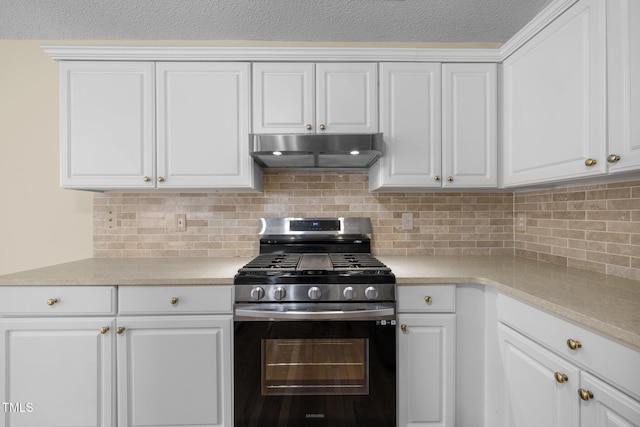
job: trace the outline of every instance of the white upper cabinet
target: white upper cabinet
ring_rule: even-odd
[[[640,2],[633,0],[607,0],[607,9],[608,97],[608,142],[609,148],[607,158],[610,172],[625,172],[640,169],[640,96],[640,24]]]
[[[443,123],[442,134],[442,147],[443,187],[461,187],[465,188],[482,187],[497,187],[497,64],[456,63],[442,65],[443,85],[442,114]]]
[[[580,0],[503,62],[503,70],[503,179],[506,187],[604,174],[607,170],[606,151],[606,74],[605,2],[597,0]]]
[[[322,63],[316,65],[316,117],[317,129],[321,132],[325,131],[329,133],[378,133],[378,122],[377,118],[378,104],[377,92],[378,88],[377,73],[377,64],[373,63]]]
[[[439,63],[381,63],[380,68],[380,128],[384,141],[384,154],[369,170],[370,190],[388,190],[438,188],[440,184],[441,166],[441,67]]]
[[[384,140],[384,155],[370,170],[370,190],[395,191],[417,191],[443,187],[468,188],[496,188],[497,182],[497,64],[385,63],[380,65],[380,106],[381,128]]]
[[[68,188],[146,188],[154,186],[150,179],[155,173],[155,123],[154,64],[145,62],[61,61],[60,66],[60,119],[61,141],[61,186]]]
[[[254,63],[253,68],[253,133],[378,133],[377,106],[377,63]]]
[[[253,68],[253,98],[252,102],[253,114],[253,133],[294,133],[313,132],[315,123],[315,103],[314,99],[315,79],[314,64],[308,63],[254,63]]]
[[[259,189],[262,183],[260,170],[249,156],[250,108],[250,63],[218,63],[62,61],[60,65],[61,81],[61,183],[63,187],[98,190],[121,189],[188,188],[242,191]]]
[[[226,188],[233,189],[254,188],[258,185],[257,178],[261,178],[259,170],[254,170],[254,163],[249,155],[250,63],[211,62],[193,63],[162,62],[157,64],[157,188]]]

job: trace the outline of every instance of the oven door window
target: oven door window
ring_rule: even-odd
[[[369,340],[365,338],[353,339],[261,339],[262,396],[284,395],[369,395]]]

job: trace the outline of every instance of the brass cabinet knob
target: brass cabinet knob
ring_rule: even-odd
[[[406,324],[402,324],[401,326],[401,330],[403,333],[407,333],[408,328]]]
[[[453,176],[448,176],[447,179],[448,182],[453,182],[454,180]]]
[[[313,127],[311,124],[307,124],[306,127],[306,129],[310,131],[311,129],[312,131]]]
[[[585,401],[587,401],[593,398],[594,397],[593,393],[589,390],[587,390],[580,388],[578,391],[578,393],[581,399]]]
[[[440,175],[436,175],[434,178],[435,181],[439,182],[441,179]]]
[[[597,160],[590,158],[589,158],[585,160],[585,164],[587,167],[591,167],[597,164]]]
[[[171,303],[172,305],[176,305],[178,303],[179,299],[178,297],[172,297],[171,299]]]
[[[425,296],[424,300],[426,304],[431,304],[432,302],[432,297],[430,296]]]
[[[614,164],[612,163],[617,163],[621,158],[620,156],[615,154],[612,154],[608,156],[607,159],[608,162]]]
[[[109,331],[110,328],[108,327],[103,327],[100,329],[100,333],[104,335],[105,334]]]
[[[555,378],[558,383],[564,383],[568,381],[568,378],[566,374],[558,372],[555,373]]]
[[[151,180],[149,176],[144,176],[143,179],[143,181],[148,183]]]
[[[164,177],[160,177],[162,176],[158,177],[158,182],[162,183],[163,182],[165,181]]]
[[[53,299],[48,299],[47,301],[47,305],[52,306],[56,304],[57,302],[58,304],[58,299],[56,298],[51,298]]]
[[[118,335],[119,334],[122,334],[125,330],[125,328],[123,327],[118,327],[116,331]]]
[[[319,127],[321,131],[322,129],[322,131],[326,130],[326,126],[323,124],[322,123]]]
[[[581,342],[576,340],[570,339],[568,339],[567,342],[568,347],[572,350],[576,350],[582,348],[582,346]]]

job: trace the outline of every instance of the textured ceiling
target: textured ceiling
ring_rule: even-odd
[[[204,40],[300,41],[320,42],[343,42],[504,43],[538,13],[551,0],[0,0],[0,38],[11,39]]]

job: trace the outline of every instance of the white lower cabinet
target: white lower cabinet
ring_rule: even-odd
[[[500,397],[499,418],[501,427],[623,427],[640,426],[640,383],[638,379],[640,367],[640,353],[513,299],[499,295],[498,300],[498,337],[501,367],[499,390]]]
[[[504,325],[499,323],[498,334],[504,372],[501,387],[502,426],[507,427],[579,427],[579,405],[576,388],[579,383],[580,373],[579,369],[551,352]]]
[[[455,303],[455,285],[450,285],[436,286],[398,286],[398,322],[400,329],[398,336],[398,427],[455,427],[455,336],[456,326]]]
[[[154,317],[143,317],[117,318],[117,355],[118,427],[151,426],[231,426],[231,361],[230,338],[232,321],[231,316],[158,316]]]
[[[19,287],[0,287],[0,427],[37,427],[50,426],[73,427],[110,427],[115,425],[115,362],[114,358],[115,300],[115,288],[106,286],[84,287],[23,286]]]
[[[126,427],[139,426],[152,427],[171,426],[232,427],[232,364],[231,360],[232,306],[232,286],[168,286],[120,287],[96,286],[28,287],[0,287],[0,427]],[[120,311],[116,317],[116,296]]]
[[[38,318],[0,319],[0,390],[0,427],[41,427],[45,426],[84,427],[109,427],[114,425],[114,380],[115,368],[113,356],[114,345],[113,334],[115,319],[111,318]]]
[[[625,427],[640,426],[640,402],[631,398],[617,389],[593,376],[588,373],[582,372],[581,386],[589,400],[581,403],[581,427]]]

